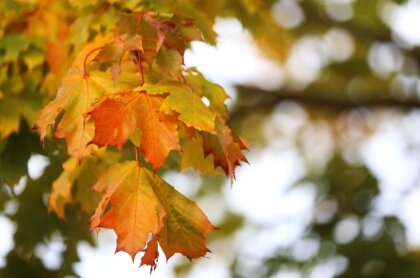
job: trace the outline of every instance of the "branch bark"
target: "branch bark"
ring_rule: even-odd
[[[405,110],[420,109],[420,99],[413,98],[401,99],[390,97],[391,93],[377,94],[380,95],[388,95],[381,97],[375,97],[356,100],[351,99],[342,95],[338,96],[333,91],[329,94],[319,94],[315,92],[307,92],[303,93],[285,90],[273,91],[266,91],[262,89],[238,86],[238,100],[231,114],[231,119],[233,120],[258,111],[263,112],[269,112],[279,104],[284,101],[294,101],[308,108],[314,107],[328,110],[328,112],[339,113],[359,108],[376,109],[396,109]]]

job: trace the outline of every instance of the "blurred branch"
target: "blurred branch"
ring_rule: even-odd
[[[393,98],[388,96],[379,97],[379,95],[371,98],[353,100],[348,97],[340,96],[332,91],[327,97],[323,94],[312,91],[303,93],[295,91],[290,91],[282,89],[278,91],[268,91],[256,88],[238,86],[238,100],[234,109],[231,113],[232,120],[257,112],[269,112],[279,104],[284,101],[293,101],[301,104],[305,106],[321,108],[325,109],[331,112],[339,113],[348,110],[360,108],[378,109],[381,108],[394,108],[406,110],[420,108],[420,100],[412,98],[402,99]]]

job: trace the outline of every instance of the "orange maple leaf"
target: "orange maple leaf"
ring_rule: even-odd
[[[132,91],[128,92],[122,92],[106,98],[92,109],[89,113],[94,118],[95,132],[95,136],[91,142],[99,146],[114,145],[121,149],[130,134],[138,127],[142,133],[141,148],[147,162],[151,163],[155,171],[163,164],[167,156],[171,150],[180,150],[176,119],[173,115],[164,114],[161,110],[162,104],[166,97],[161,95],[150,95],[145,91]]]
[[[205,215],[195,203],[184,196],[156,175],[134,161],[130,161],[111,167],[101,176],[93,189],[97,191],[105,191],[103,198],[90,222],[92,229],[105,228],[113,228],[118,237],[117,244],[117,251],[124,251],[130,254],[133,260],[136,254],[145,248],[147,237],[150,232],[154,235],[146,250],[146,257],[142,260],[142,264],[154,265],[158,255],[156,243],[157,238],[168,260],[175,253],[180,253],[190,258],[197,258],[205,255],[207,251],[205,233],[217,229],[209,221]],[[110,201],[112,208],[104,212]]]
[[[163,224],[163,218],[166,213],[158,197],[154,191],[155,182],[149,178],[150,176],[145,168],[141,167],[134,160],[113,166],[99,178],[93,189],[97,191],[105,191],[106,192],[101,202],[91,220],[91,228],[95,229],[100,227],[113,229],[118,236],[117,243],[117,251],[124,251],[130,254],[133,259],[137,253],[144,249],[149,232],[156,234],[159,232]],[[112,208],[103,215],[103,211],[110,200]]]
[[[206,156],[210,154],[214,154],[214,166],[217,167],[218,166],[222,168],[228,176],[233,177],[235,176],[235,168],[239,165],[240,161],[248,162],[242,151],[247,149],[247,148],[243,141],[227,126],[222,122],[220,120],[216,120],[215,125],[216,135],[208,133],[203,133],[203,145],[204,151]]]
[[[140,266],[147,265],[151,266],[150,271],[151,272],[156,269],[159,254],[158,249],[158,240],[156,235],[153,235],[152,239],[148,242],[147,247],[145,250],[145,254],[143,256],[141,260]]]

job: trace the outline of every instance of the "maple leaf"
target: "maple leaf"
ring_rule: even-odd
[[[40,131],[41,142],[43,142],[49,127],[54,126],[56,118],[64,110],[63,116],[57,126],[55,133],[55,137],[60,138],[65,138],[67,145],[69,154],[78,158],[79,162],[84,157],[92,152],[92,148],[87,145],[92,140],[94,133],[94,127],[91,121],[88,120],[86,114],[92,103],[96,101],[103,96],[113,93],[118,90],[134,86],[129,82],[120,81],[114,88],[113,82],[106,73],[93,71],[86,77],[75,67],[64,80],[55,100],[47,104],[41,111],[34,127]]]
[[[141,43],[144,61],[151,66],[156,56],[160,51],[162,47],[166,50],[174,50],[178,52],[178,57],[171,53],[160,54],[160,61],[170,58],[176,61],[184,55],[185,50],[191,41],[201,41],[202,37],[200,33],[194,25],[192,20],[178,15],[169,15],[157,14],[150,12],[145,13],[138,13],[124,16],[117,24],[116,33],[117,36],[124,36],[125,41],[131,40],[136,35],[141,37]],[[166,68],[169,65],[165,63]]]
[[[116,94],[106,98],[93,108],[89,113],[93,118],[95,126],[95,136],[91,142],[99,146],[114,145],[121,149],[131,133],[137,128],[142,132],[142,136],[140,146],[146,161],[152,164],[155,171],[163,164],[167,156],[171,150],[180,150],[176,119],[174,116],[166,114],[161,111],[161,107],[166,96],[159,95],[150,95],[144,91],[130,91]]]
[[[204,41],[201,34],[196,27],[193,19],[182,16],[178,14],[175,14],[169,17],[159,19],[165,23],[163,30],[164,32],[164,44],[167,48],[175,50],[183,57],[185,50],[189,47],[190,42],[195,41]]]
[[[145,168],[140,167],[136,161],[131,161],[120,164],[114,165],[99,178],[93,189],[97,191],[104,191],[106,192],[101,202],[91,220],[91,228],[95,229],[99,227],[114,229],[118,237],[117,244],[117,251],[124,251],[130,254],[133,259],[138,252],[144,249],[149,232],[157,234],[161,228],[165,214],[163,207],[155,193],[153,187],[157,185],[148,175]],[[111,204],[111,209],[102,216],[103,212],[110,200]]]
[[[158,240],[156,235],[153,235],[151,240],[148,242],[147,247],[145,250],[145,254],[143,256],[141,260],[140,266],[147,265],[151,266],[150,267],[150,272],[151,272],[156,269],[158,257],[159,256],[158,247]]]
[[[131,49],[129,50],[141,50],[142,53],[144,49],[144,52],[142,56],[144,61],[150,65],[151,65],[156,55],[159,51],[163,44],[165,39],[165,32],[169,32],[170,28],[167,24],[160,20],[156,19],[152,13],[138,13],[136,14],[128,15],[120,20],[117,25],[116,34],[120,36],[125,36],[127,41],[132,40],[133,37],[140,36],[141,38],[141,48]],[[132,45],[129,42],[128,45]]]
[[[151,233],[155,236],[149,244],[146,250],[146,257],[142,260],[142,264],[154,265],[158,255],[156,242],[152,241],[157,238],[168,260],[176,251],[190,258],[197,258],[203,256],[208,251],[204,234],[215,229],[201,210],[196,204],[178,192],[170,185],[135,161],[130,161],[114,166],[107,170],[99,179],[93,188],[97,191],[105,191],[103,198],[90,222],[92,229],[105,228],[113,229],[117,235],[117,251],[124,251],[130,254],[133,260],[136,254],[145,249],[146,242],[148,234]],[[110,201],[112,208],[104,212]]]
[[[214,167],[220,166],[225,172],[229,177],[234,177],[235,169],[241,161],[247,162],[246,157],[243,155],[242,150],[247,150],[246,146],[243,142],[237,135],[233,133],[231,129],[218,119],[217,118],[215,126],[216,130],[216,135],[208,133],[203,133],[203,145],[206,156],[210,154],[214,154]]]
[[[214,133],[214,124],[216,116],[203,102],[200,97],[193,92],[190,87],[178,82],[172,81],[166,81],[155,84],[146,84],[142,87],[150,93],[148,94],[169,94],[163,105],[163,109],[167,111],[173,110],[179,113],[179,119],[183,121],[187,126],[196,128],[198,130],[211,132],[209,133]]]

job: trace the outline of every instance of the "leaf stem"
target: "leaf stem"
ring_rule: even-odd
[[[187,85],[188,85],[188,83],[184,75],[183,74],[182,69],[180,72],[180,75],[182,79],[184,84]]]
[[[141,20],[143,15],[144,14],[140,13],[137,15],[137,19],[135,32],[136,34],[139,33],[139,27],[140,29]]]
[[[91,54],[98,50],[103,49],[103,46],[99,47],[93,49],[88,52],[84,59],[83,64],[83,76],[84,78],[88,77],[87,70],[87,60]]]
[[[142,52],[140,50],[136,50],[137,52],[137,66],[139,73],[140,71],[141,77],[141,85],[143,86],[145,82],[144,81],[144,76],[142,64],[142,60],[141,56]]]
[[[139,162],[139,157],[138,159],[139,155],[139,149],[136,145],[135,148],[135,156],[136,162]]]

